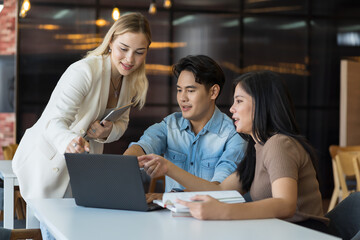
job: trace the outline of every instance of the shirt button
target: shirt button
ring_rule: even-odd
[[[54,173],[55,172],[58,172],[59,170],[59,168],[53,168]]]
[[[82,128],[80,131],[80,134],[84,134],[85,132],[84,128],[83,130]]]
[[[193,163],[192,161],[190,164],[191,166],[195,164]]]

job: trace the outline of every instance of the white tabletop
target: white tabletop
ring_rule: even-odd
[[[113,239],[178,240],[194,239],[198,240],[227,239],[265,239],[269,240],[274,239],[278,240],[285,239],[301,240],[306,239],[337,239],[337,238],[283,221],[277,219],[255,220],[229,221],[203,221],[195,219],[191,217],[172,217],[169,210],[165,210],[149,212],[142,212],[104,209],[88,208],[76,206],[74,199],[29,199],[28,205],[39,220],[44,223],[57,240],[68,239]]]
[[[13,172],[12,167],[12,161],[10,160],[0,160],[0,167],[1,175],[4,177],[9,177],[16,178],[16,176]]]
[[[10,160],[0,160],[0,176],[4,181],[4,227],[7,228],[14,228],[14,186],[19,186],[18,181],[16,176],[13,172],[12,167],[12,161]]]

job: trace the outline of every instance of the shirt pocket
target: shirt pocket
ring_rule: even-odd
[[[166,155],[165,154],[165,158],[169,160],[177,166],[183,169],[185,169],[185,165],[187,157],[187,155],[183,153],[170,149],[168,149],[168,151]]]
[[[200,163],[201,169],[201,178],[202,178],[209,181],[213,178],[214,175],[215,167],[219,159],[219,157],[214,156],[210,156],[206,157],[206,155],[201,161],[201,165]]]

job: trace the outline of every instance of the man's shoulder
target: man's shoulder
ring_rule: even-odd
[[[214,122],[216,125],[220,124],[221,128],[220,127],[220,132],[224,132],[228,133],[232,132],[235,133],[236,131],[234,124],[231,118],[226,114],[220,111],[219,112],[219,116],[221,117],[217,117]]]
[[[182,114],[181,112],[175,112],[167,116],[163,119],[166,124],[169,125],[175,125],[173,124],[179,125],[184,121],[184,117],[183,119]]]

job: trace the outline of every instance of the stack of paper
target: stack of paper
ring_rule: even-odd
[[[174,213],[180,213],[178,214],[173,214],[173,216],[190,216],[189,208],[177,203],[175,199],[180,199],[186,201],[192,201],[191,198],[197,195],[208,195],[222,202],[227,203],[241,203],[246,201],[239,192],[234,190],[228,191],[212,191],[190,192],[180,192],[168,193],[164,193],[162,200],[154,200],[153,202],[161,206],[170,210]]]

